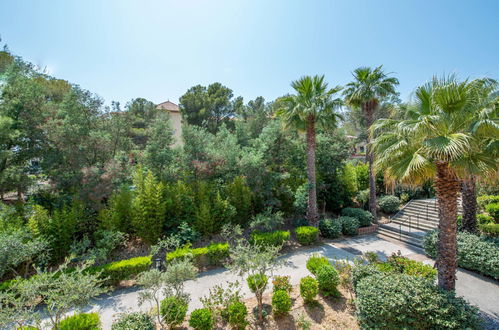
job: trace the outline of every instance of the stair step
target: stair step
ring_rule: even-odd
[[[413,218],[402,217],[400,218],[396,218],[391,220],[392,223],[396,223],[405,224],[412,226],[420,225],[424,225],[432,227],[438,226],[439,222],[430,220]]]
[[[422,241],[413,237],[403,234],[399,235],[399,234],[393,231],[383,229],[379,228],[378,234],[382,237],[386,237],[400,241],[410,245],[415,246],[419,248],[422,248]]]

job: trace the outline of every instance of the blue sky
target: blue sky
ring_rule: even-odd
[[[405,101],[417,85],[426,82],[433,74],[458,73],[461,78],[487,76],[499,79],[499,19],[499,1],[414,1],[410,0],[374,1],[344,1],[186,0],[170,1],[92,0],[52,1],[1,0],[0,5],[0,35],[11,51],[50,71],[54,75],[78,84],[104,98],[108,105],[113,99],[123,103],[135,97],[144,97],[158,103],[168,99],[176,101],[190,86],[218,81],[233,89],[235,95],[242,95],[246,101],[260,95],[270,100],[291,91],[290,82],[303,75],[324,74],[331,85],[347,83],[351,78],[351,71],[358,66],[382,65],[399,78],[401,96]]]

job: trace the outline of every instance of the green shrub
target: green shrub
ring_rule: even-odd
[[[310,226],[303,226],[295,229],[296,236],[298,241],[301,245],[310,245],[316,243],[318,239],[319,231],[316,227]]]
[[[340,295],[339,290],[338,292],[337,286],[339,283],[339,275],[335,268],[331,265],[323,265],[318,268],[316,277],[318,284],[319,289],[324,296],[334,296],[336,297]]]
[[[387,262],[383,262],[375,263],[374,266],[380,271],[386,273],[402,273],[408,275],[416,276],[428,279],[434,281],[436,278],[437,270],[431,266],[418,261],[413,260],[399,256],[393,255],[388,258]]]
[[[252,243],[256,245],[267,246],[278,246],[283,244],[290,239],[290,231],[282,231],[278,230],[271,232],[255,232],[251,233],[251,239]]]
[[[137,312],[126,314],[121,314],[117,320],[113,322],[112,326],[112,330],[155,330],[155,325],[151,318],[147,313]]]
[[[253,194],[251,190],[247,185],[245,177],[241,176],[237,176],[231,183],[227,185],[226,190],[227,195],[229,203],[234,206],[236,211],[235,218],[239,224],[243,225],[247,223],[250,218],[252,210],[252,204]]]
[[[227,243],[213,243],[208,246],[208,251],[207,251],[210,264],[213,266],[219,266],[223,265],[224,261],[229,258],[229,244]]]
[[[316,275],[319,268],[324,265],[330,265],[330,264],[329,260],[325,257],[317,254],[314,254],[308,258],[306,265],[307,269],[314,275]]]
[[[499,203],[499,195],[483,195],[478,197],[477,198],[477,203],[480,209],[480,210],[484,211],[486,206],[486,205],[494,203]]]
[[[493,223],[489,223],[487,224],[479,225],[479,227],[480,231],[486,235],[493,237],[495,237],[499,235],[499,224]]]
[[[391,195],[386,195],[381,197],[378,201],[378,205],[379,205],[381,211],[388,214],[392,214],[398,211],[400,206],[400,201],[398,197]]]
[[[499,221],[499,203],[493,203],[486,205],[485,209],[488,214],[492,217],[493,217],[495,222],[498,223]]]
[[[120,189],[113,193],[109,199],[107,208],[100,211],[98,216],[101,228],[111,230],[119,231],[125,233],[130,232],[131,226],[131,221],[133,193],[127,186],[122,186]]]
[[[214,320],[209,309],[205,308],[200,308],[202,309],[197,309],[192,312],[189,321],[189,325],[196,330],[209,330],[213,329],[214,325]]]
[[[487,214],[477,214],[476,216],[478,224],[486,224],[493,223],[494,221],[493,217]]]
[[[184,320],[187,313],[188,307],[188,303],[184,300],[175,296],[171,296],[166,298],[161,301],[160,309],[160,313],[165,323],[171,327],[181,324]]]
[[[278,290],[273,293],[272,300],[272,310],[275,316],[281,316],[286,314],[291,310],[292,302],[290,297],[288,293],[284,290]]]
[[[98,313],[80,313],[63,319],[60,323],[58,329],[63,330],[96,330],[101,329],[101,324],[100,319]]]
[[[300,281],[300,294],[302,297],[305,303],[310,303],[314,301],[318,293],[318,284],[317,280],[310,276],[309,276],[302,278]]]
[[[326,238],[336,238],[341,236],[342,230],[341,226],[341,222],[336,219],[324,219],[319,222],[319,229],[322,236]]]
[[[263,292],[265,289],[268,283],[268,278],[266,275],[260,274],[255,274],[248,276],[247,281],[248,286],[253,293],[258,292]]]
[[[228,314],[228,321],[232,328],[240,330],[245,329],[248,323],[246,319],[248,314],[248,312],[245,304],[239,301],[236,301],[228,306],[227,312]]]
[[[289,293],[292,291],[292,286],[290,282],[290,276],[275,276],[272,282],[273,284],[273,291],[283,290]]]
[[[480,318],[478,314],[478,309],[469,305],[461,298],[456,298],[453,293],[444,291],[435,286],[431,281],[413,276],[397,274],[374,274],[364,278],[357,284],[356,297],[357,317],[362,328],[403,329],[480,329]]]
[[[371,264],[357,264],[352,270],[352,285],[355,292],[356,288],[359,282],[366,277],[369,276],[377,274],[384,274],[377,267]]]
[[[151,266],[151,259],[150,255],[145,257],[137,257],[129,259],[114,262],[100,266],[93,267],[89,267],[87,271],[91,273],[102,272],[101,275],[102,278],[107,278],[106,284],[111,285],[118,285],[120,281],[125,280],[131,279],[142,272],[148,270]]]
[[[166,255],[166,260],[169,264],[171,261],[176,259],[181,260],[187,258],[192,258],[194,264],[198,267],[204,267],[209,265],[216,266],[222,266],[224,261],[229,257],[229,245],[226,243],[214,243],[207,246],[193,249],[190,248],[190,244],[188,244],[183,247],[178,248],[174,251],[171,252]]]
[[[499,279],[499,246],[493,242],[470,233],[466,232],[459,232],[457,236],[457,248],[458,266],[467,269],[479,272],[479,273],[490,276],[496,279]],[[423,240],[423,246],[426,254],[433,258],[436,258],[437,250],[438,230],[427,232]]]
[[[341,211],[341,215],[345,217],[350,217],[354,218],[358,220],[358,226],[363,227],[370,226],[373,220],[373,218],[372,214],[368,211],[363,210],[359,208],[345,208]]]
[[[342,216],[337,219],[341,222],[342,226],[342,230],[343,234],[351,236],[354,236],[358,234],[359,222],[356,218],[347,216]]]
[[[250,228],[257,232],[269,232],[274,231],[281,226],[284,222],[284,217],[282,212],[273,212],[272,208],[268,207],[264,212],[258,214],[253,217],[250,223]]]

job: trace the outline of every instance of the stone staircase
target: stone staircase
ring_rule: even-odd
[[[405,205],[399,212],[392,216],[389,223],[379,225],[378,235],[381,237],[398,240],[406,244],[420,248],[422,248],[422,240],[427,231],[438,228],[439,219],[436,199],[420,199],[416,200],[412,200]],[[462,212],[461,204],[459,200],[459,204],[458,213]]]

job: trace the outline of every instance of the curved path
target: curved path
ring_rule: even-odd
[[[283,256],[286,264],[277,271],[275,275],[290,275],[293,286],[298,284],[301,278],[310,274],[306,268],[306,260],[312,253],[319,253],[329,258],[352,260],[356,256],[367,251],[374,251],[382,258],[386,258],[396,251],[400,250],[403,256],[433,264],[432,260],[425,257],[420,250],[410,246],[406,246],[401,243],[380,238],[375,235],[370,235],[329,242],[319,246],[297,251]],[[457,294],[464,297],[471,303],[479,307],[488,317],[492,327],[499,325],[499,305],[497,301],[499,294],[499,287],[498,282],[464,270],[459,269],[457,276]],[[148,303],[138,307],[138,293],[141,288],[134,287],[118,290],[102,296],[94,301],[92,306],[88,306],[84,311],[96,311],[100,314],[104,329],[109,329],[116,314],[127,311],[147,310],[151,307]],[[215,285],[231,281],[241,280],[241,278],[231,273],[227,269],[220,268],[201,273],[196,280],[186,282],[185,288],[192,298],[188,310],[192,310],[201,307],[200,298],[208,294],[209,289]],[[243,285],[242,295],[251,296],[250,292],[246,285]]]

